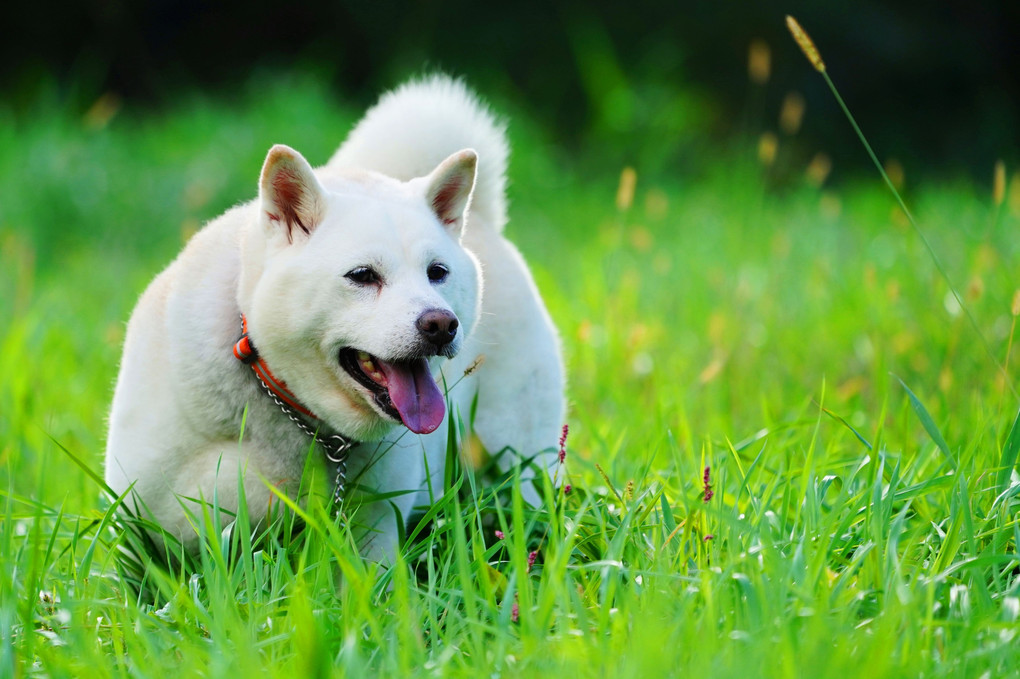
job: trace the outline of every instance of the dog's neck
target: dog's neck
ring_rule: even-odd
[[[288,407],[301,414],[318,421],[320,419],[311,410],[304,406],[294,394],[289,389],[284,381],[275,377],[263,358],[259,354],[248,334],[246,318],[242,313],[241,317],[242,327],[242,334],[233,347],[233,353],[236,358],[243,363],[251,366],[256,376],[269,393]]]
[[[345,492],[347,459],[349,451],[359,442],[339,434],[324,434],[320,431],[322,420],[299,401],[282,380],[275,377],[249,338],[246,317],[241,313],[242,334],[233,347],[233,354],[239,361],[252,367],[256,377],[268,395],[295,424],[298,428],[321,446],[327,460],[336,466],[331,511],[338,518]],[[311,419],[316,423],[315,428],[303,421],[299,414]]]

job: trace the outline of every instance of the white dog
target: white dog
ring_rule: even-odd
[[[304,474],[318,468],[345,493],[344,474],[359,487],[391,495],[355,511],[364,556],[387,561],[397,546],[398,520],[441,489],[450,416],[466,421],[475,406],[473,430],[489,452],[516,451],[502,457],[504,467],[537,455],[540,468],[551,469],[564,412],[564,380],[557,335],[520,254],[504,237],[506,141],[501,128],[460,82],[436,76],[386,94],[358,125],[327,165],[314,171],[298,152],[281,144],[270,149],[261,172],[258,199],[228,211],[194,236],[177,259],[148,286],[131,317],[110,417],[105,480],[119,493],[134,489],[128,506],[137,506],[190,547],[197,545],[193,517],[202,515],[196,500],[214,501],[227,513],[237,509],[241,485],[253,523],[266,515],[274,495],[270,485],[296,497]]]

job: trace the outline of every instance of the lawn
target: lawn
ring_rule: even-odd
[[[1020,598],[1018,432],[1009,436],[1020,402],[1012,349],[1018,306],[1020,185],[997,197],[983,176],[906,182],[906,198],[964,302],[963,308],[876,174],[829,185],[781,135],[776,160],[761,162],[757,137],[739,136],[724,150],[684,160],[684,171],[607,166],[596,146],[568,153],[529,121],[520,101],[511,112],[511,235],[529,260],[563,340],[570,380],[565,469],[573,491],[555,493],[542,510],[524,508],[513,488],[499,493],[460,475],[387,573],[361,563],[345,531],[312,510],[300,535],[283,530],[259,541],[212,526],[200,556],[180,569],[131,563],[138,546],[87,469],[101,471],[105,426],[126,318],[143,287],[204,221],[255,194],[258,169],[269,145],[284,141],[323,164],[359,113],[312,81],[276,79],[270,89],[227,97],[185,96],[170,110],[151,112],[101,99],[84,117],[67,113],[56,95],[26,116],[0,109],[0,468],[3,498],[0,543],[0,676],[393,676],[625,676],[798,677],[1009,676],[1020,668]]]

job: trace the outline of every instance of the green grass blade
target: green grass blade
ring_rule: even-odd
[[[1003,493],[1009,485],[1012,472],[1016,465],[1018,454],[1020,451],[1020,410],[1017,414],[1011,427],[1005,444],[1002,451],[996,485],[999,493]]]
[[[47,433],[47,437],[67,456],[90,478],[112,499],[117,498],[118,494],[105,482],[104,478],[92,469],[88,464],[71,452],[55,438]]]
[[[955,468],[957,465],[957,461],[941,432],[926,408],[920,400],[901,378],[894,375],[908,395],[912,407],[915,413],[918,417],[922,425],[933,441],[946,457],[952,462]]]
[[[845,103],[827,72],[823,70],[821,74],[866,150],[869,156],[917,235],[921,241],[957,303],[964,312],[970,324],[980,341],[986,353],[998,370],[1014,395],[1019,395],[1008,372],[996,356],[973,315],[957,289],[933,247],[908,208],[883,167],[849,109]]]

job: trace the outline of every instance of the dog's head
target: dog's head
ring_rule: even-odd
[[[476,154],[469,149],[453,154],[426,176],[405,182],[375,174],[317,177],[301,154],[285,146],[271,148],[261,173],[257,217],[244,234],[239,302],[248,319],[250,336],[271,368],[309,408],[340,432],[364,441],[377,438],[400,422],[416,433],[429,433],[441,425],[445,412],[445,398],[431,371],[444,359],[456,355],[478,318],[481,280],[478,262],[460,243],[475,180]]]

